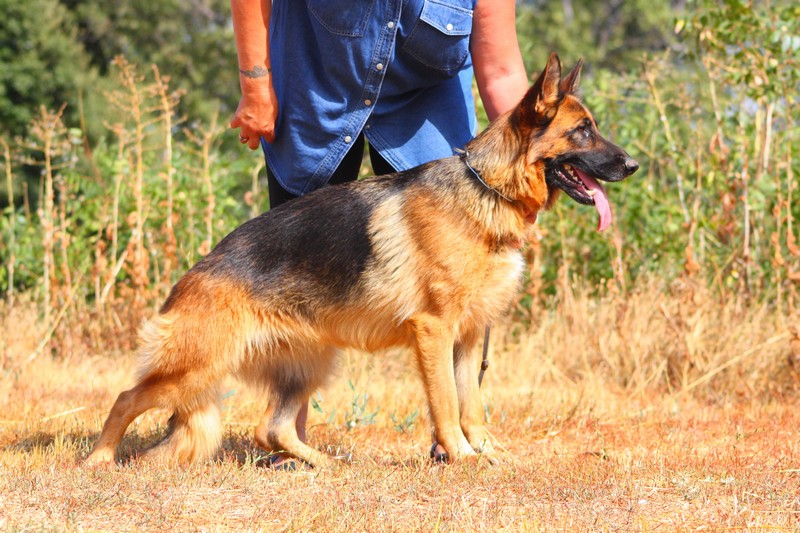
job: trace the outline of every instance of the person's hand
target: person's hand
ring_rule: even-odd
[[[277,101],[270,76],[254,78],[241,79],[242,93],[238,107],[230,124],[231,128],[241,128],[239,135],[240,142],[247,145],[252,151],[259,147],[261,136],[268,142],[272,142],[275,137],[275,125],[278,114],[278,108]]]

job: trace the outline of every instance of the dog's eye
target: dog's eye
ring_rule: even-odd
[[[588,122],[584,122],[573,130],[573,135],[579,139],[589,139],[592,134],[592,130],[591,126]]]

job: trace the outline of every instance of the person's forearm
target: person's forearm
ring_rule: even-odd
[[[250,80],[266,76],[271,67],[269,52],[268,34],[271,12],[271,0],[231,0],[232,18],[239,65],[240,81],[244,93]]]
[[[232,16],[238,59],[241,96],[239,104],[230,124],[233,129],[240,128],[239,139],[251,149],[257,149],[261,139],[273,143],[275,136],[275,128],[278,112],[278,106],[272,81],[268,38],[272,4],[270,0],[231,0]]]
[[[515,0],[479,0],[475,9],[471,42],[471,48],[476,79],[480,95],[489,119],[493,120],[517,105],[527,91],[529,84],[517,40],[515,21]]]
[[[491,122],[501,115],[519,104],[529,87],[529,83],[524,70],[503,76],[486,80],[482,83],[478,82],[479,93],[488,117]]]

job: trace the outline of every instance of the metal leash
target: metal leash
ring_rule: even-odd
[[[483,356],[480,370],[478,378],[479,388],[481,385],[483,380],[484,374],[489,365],[488,355],[489,341],[490,337],[491,325],[487,324],[485,328],[484,342],[483,349]]]

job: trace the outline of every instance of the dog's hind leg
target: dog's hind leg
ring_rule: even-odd
[[[281,395],[271,393],[269,406],[263,420],[256,429],[255,436],[256,443],[269,452],[282,453],[295,457],[315,467],[322,468],[330,466],[332,459],[325,454],[314,449],[301,441],[298,435],[296,424],[297,416],[302,406],[308,402],[310,394]]]
[[[416,353],[435,429],[435,439],[445,448],[449,459],[456,459],[476,454],[465,437],[460,425],[458,396],[454,374],[453,357],[454,334],[447,323],[432,315],[418,315],[410,321],[416,340]]]
[[[237,338],[230,334],[232,318],[224,313],[199,318],[193,309],[175,312],[171,315],[161,315],[144,326],[141,333],[141,352],[143,363],[139,381],[135,387],[120,394],[104,424],[100,437],[85,463],[92,464],[113,462],[116,450],[127,428],[139,415],[152,408],[158,407],[171,410],[175,413],[170,422],[170,433],[164,443],[153,450],[150,456],[162,456],[168,451],[172,451],[178,461],[184,462],[201,459],[211,454],[219,442],[221,430],[218,402],[218,384],[228,371],[228,362],[223,355],[237,352]]]
[[[109,463],[114,461],[116,448],[122,439],[127,428],[137,417],[146,411],[162,404],[161,398],[169,394],[174,387],[173,383],[151,377],[143,380],[133,388],[120,394],[104,424],[101,434],[90,455],[86,458],[85,463],[90,465],[102,463]]]
[[[171,461],[186,463],[201,461],[210,458],[220,445],[222,434],[221,416],[218,391],[214,390],[207,395],[203,401],[196,401],[189,405],[179,407],[170,418],[168,432],[164,439],[142,455],[144,459],[166,462]]]
[[[477,348],[478,331],[471,331],[454,344],[454,368],[456,385],[458,393],[460,417],[460,425],[473,450],[484,453],[491,453],[492,447],[488,433],[483,422],[483,408],[479,385],[479,373],[481,362],[481,353]]]
[[[285,398],[280,399],[275,407],[270,406],[264,421],[256,430],[256,442],[265,449],[271,452],[280,452],[297,458],[317,468],[322,468],[330,466],[332,462],[331,458],[307,445],[300,440],[295,426],[295,422],[300,409],[308,400],[309,395],[301,397]]]
[[[256,442],[261,448],[270,453],[277,453],[281,451],[280,448],[275,448],[270,444],[270,440],[268,436],[269,432],[270,423],[276,410],[269,405],[266,412],[255,430],[255,438]],[[305,442],[305,420],[301,421],[298,413],[298,417],[295,421],[295,429],[297,434],[301,441]]]
[[[314,449],[303,442],[298,436],[297,418],[301,408],[306,405],[313,391],[322,385],[331,372],[337,351],[329,347],[320,347],[302,352],[286,353],[272,361],[273,366],[267,373],[266,383],[269,392],[267,412],[255,432],[255,440],[258,445],[269,452],[282,453],[295,457],[315,467],[325,467],[330,465],[332,460],[328,455]]]
[[[143,456],[148,459],[169,460],[185,463],[206,459],[214,453],[220,443],[222,430],[217,386],[213,385],[192,395],[187,383],[191,381],[186,375],[163,378],[156,374],[151,374],[143,379],[136,387],[120,394],[109,415],[94,449],[84,462],[89,465],[113,462],[116,449],[122,439],[127,428],[138,416],[155,407],[172,407],[175,411],[170,419],[168,433],[160,443],[145,452]]]

